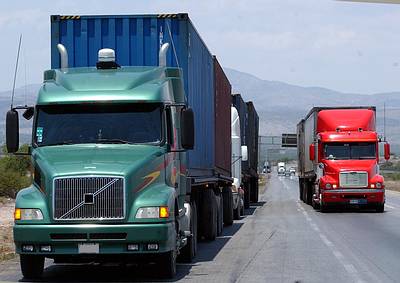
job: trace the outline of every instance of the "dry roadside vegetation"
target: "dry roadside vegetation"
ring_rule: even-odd
[[[0,249],[0,261],[10,259],[15,256],[15,251],[14,247],[12,231],[13,219],[14,204],[14,200],[7,198],[0,198],[0,242],[1,240]]]

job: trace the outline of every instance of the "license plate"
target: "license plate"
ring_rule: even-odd
[[[97,243],[86,243],[82,244],[78,244],[78,253],[81,254],[98,254],[99,252],[99,244]]]
[[[367,202],[367,200],[365,199],[351,199],[350,202],[350,204],[366,204]]]

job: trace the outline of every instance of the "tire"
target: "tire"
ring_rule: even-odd
[[[313,189],[313,183],[309,181],[307,181],[306,184],[306,204],[311,205],[312,205]]]
[[[384,204],[385,203],[381,204],[378,204],[376,207],[376,212],[379,213],[383,213],[385,209]]]
[[[244,208],[247,209],[250,207],[250,191],[251,185],[247,182],[245,183],[244,184]]]
[[[258,203],[259,195],[258,179],[254,177],[252,178],[251,179],[251,184],[250,197],[250,201],[253,203]]]
[[[206,240],[212,241],[215,240],[217,233],[217,205],[216,197],[214,191],[211,189],[205,189],[202,193],[203,198],[202,205],[200,220],[201,220],[202,234]]]
[[[223,226],[223,202],[222,197],[223,196],[220,195],[216,196],[217,214],[217,236],[219,236],[222,234]]]
[[[314,201],[314,199],[312,199],[312,206],[314,210],[317,210],[319,208],[319,204]]]
[[[43,273],[44,267],[44,263],[45,259],[43,256],[33,255],[29,255],[21,254],[20,257],[20,263],[21,271],[25,279],[36,279],[41,278]]]
[[[241,208],[240,199],[236,209],[233,210],[233,219],[236,220],[240,220],[241,212]]]
[[[229,226],[233,224],[233,217],[234,219],[233,210],[233,196],[232,191],[230,187],[224,187],[222,191],[223,203],[223,220],[224,224]]]
[[[174,251],[170,251],[159,255],[160,256],[159,261],[159,267],[158,265],[161,275],[161,277],[167,279],[172,279],[175,277],[176,273],[176,252]]]
[[[320,205],[319,209],[320,207],[320,212],[323,213],[327,212],[327,207],[328,206],[324,205],[321,201]]]
[[[191,204],[191,221],[190,226],[191,236],[188,237],[186,246],[181,249],[179,257],[179,260],[186,263],[191,263],[197,253],[197,236],[198,238],[197,231],[197,209],[196,205],[193,201]]]
[[[300,179],[299,177],[299,198],[302,202],[303,200],[303,196],[304,184],[303,179]]]

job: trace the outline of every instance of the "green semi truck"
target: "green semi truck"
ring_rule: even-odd
[[[212,240],[221,233],[224,220],[226,225],[232,225],[233,210],[231,186],[231,171],[230,93],[216,94],[215,62],[186,15],[174,15],[130,16],[52,16],[52,69],[44,72],[44,80],[34,107],[14,107],[7,113],[6,124],[7,148],[10,153],[17,152],[19,143],[19,111],[24,110],[23,118],[33,120],[31,155],[34,184],[18,193],[16,200],[14,239],[24,278],[39,278],[43,274],[45,258],[53,258],[55,263],[96,261],[132,261],[159,264],[157,269],[164,277],[173,277],[176,272],[176,260],[191,261],[197,252],[197,239]],[[227,100],[218,100],[218,106],[226,102],[228,111],[220,111],[217,115],[227,115],[227,125],[216,123],[216,95],[227,95]],[[221,145],[228,160],[225,170],[215,157],[220,151],[215,145],[215,139],[224,139]],[[117,44],[122,29],[123,39],[132,38],[131,45]],[[79,29],[86,31],[87,38],[83,38]],[[100,41],[93,41],[91,35],[100,37]],[[146,32],[154,28],[160,32]]]

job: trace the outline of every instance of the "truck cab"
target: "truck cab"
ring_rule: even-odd
[[[328,107],[320,108],[316,107],[312,109],[305,119],[298,124],[298,142],[300,198],[305,202],[321,209],[323,212],[328,206],[339,205],[352,205],[373,207],[379,212],[384,212],[385,194],[384,178],[379,172],[379,145],[380,139],[376,131],[376,107]],[[387,161],[390,157],[390,144],[384,143],[384,157]]]
[[[179,254],[189,262],[194,255],[196,246],[196,214],[187,198],[188,187],[186,172],[186,151],[193,148],[194,133],[193,112],[186,106],[181,69],[162,66],[148,67],[119,67],[114,61],[115,57],[103,59],[101,50],[97,67],[51,69],[44,73],[44,81],[35,106],[26,110],[24,116],[33,116],[33,127],[31,153],[34,176],[32,185],[20,191],[16,198],[14,237],[17,252],[20,256],[22,272],[25,278],[36,278],[41,276],[45,258],[51,258],[58,262],[70,262],[86,260],[127,259],[137,257],[149,259],[159,264],[159,272],[168,277],[174,277],[176,270],[176,258]],[[9,152],[16,152],[18,148],[18,108],[7,112],[7,146]]]

